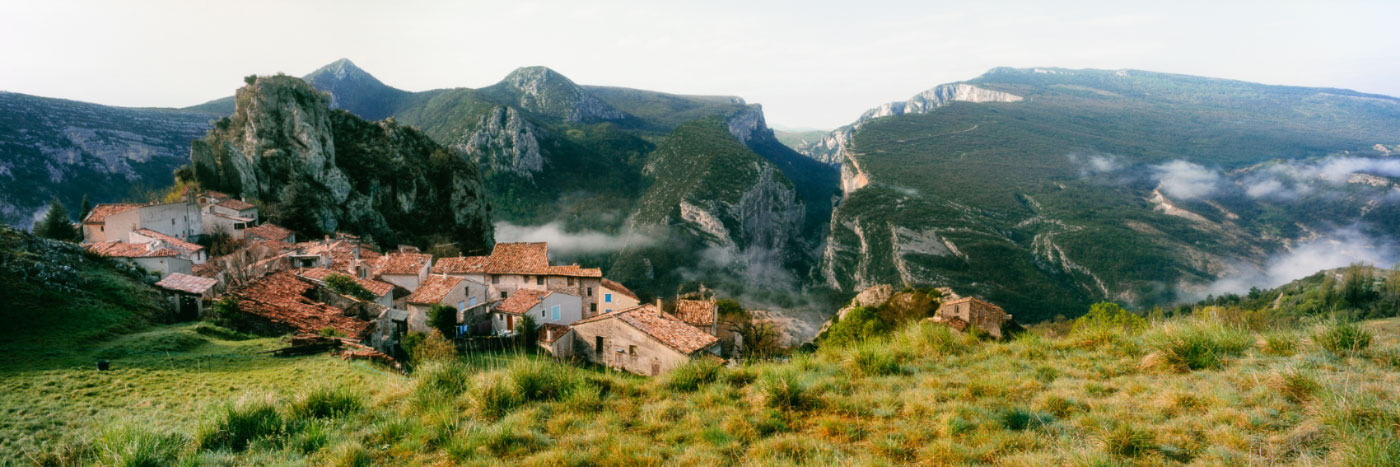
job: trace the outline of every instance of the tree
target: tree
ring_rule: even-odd
[[[74,226],[67,210],[56,198],[51,198],[49,209],[44,218],[34,225],[33,232],[37,235],[51,239],[76,242],[82,239],[81,232]]]
[[[1075,320],[1073,332],[1093,330],[1120,330],[1132,333],[1136,333],[1146,329],[1148,322],[1143,317],[1132,313],[1124,309],[1116,303],[1110,302],[1101,302],[1093,305],[1088,313]]]
[[[760,359],[772,357],[779,352],[778,337],[777,331],[771,323],[747,320],[732,326],[733,331],[743,337],[743,356],[753,359]]]
[[[78,217],[79,222],[82,222],[88,215],[92,209],[92,205],[87,195],[85,193],[81,201],[80,214]]]
[[[517,334],[519,341],[522,345],[532,345],[538,338],[538,328],[534,319],[527,314],[521,317],[516,326]]]
[[[456,335],[455,330],[458,323],[457,318],[457,309],[447,305],[437,304],[432,307],[428,313],[428,323],[431,327],[440,331],[442,335],[449,338]]]
[[[249,75],[245,76],[244,81],[247,85],[251,85],[255,84],[257,79],[257,75],[255,74],[251,74],[253,75]]]
[[[330,274],[325,279],[328,288],[339,294],[351,296],[366,301],[372,300],[376,297],[370,291],[361,285],[348,275],[340,274]]]

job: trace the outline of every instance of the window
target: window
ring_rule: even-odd
[[[595,303],[590,303],[590,312],[596,313],[597,309],[597,304]]]
[[[592,297],[593,295],[593,290],[591,287],[587,287],[586,290],[587,295],[588,297]]]
[[[601,336],[595,336],[595,354],[600,354],[603,352],[604,342],[604,338]]]
[[[566,279],[567,281],[567,285],[570,286],[574,286],[574,278],[572,277],[568,277]]]
[[[559,320],[560,318],[560,305],[555,305],[553,306],[552,307],[552,316],[551,320]]]
[[[466,307],[466,302],[464,301],[459,301],[459,311],[465,311]]]
[[[476,298],[474,297],[470,297],[469,300],[469,306],[474,307],[476,306]]]
[[[540,314],[541,318],[544,318],[546,315],[546,311],[543,309],[541,309]]]
[[[503,299],[507,298],[507,292],[503,291],[501,292],[500,293],[500,298]]]
[[[614,310],[610,309],[605,309],[604,313],[606,314],[609,313],[610,313]]]
[[[536,276],[536,284],[539,285],[544,285],[544,277],[542,276]]]
[[[629,345],[629,349],[628,350],[629,356],[636,357],[637,355],[637,346],[635,345]]]
[[[499,284],[500,280],[500,276],[494,276],[494,274],[491,278],[491,283],[494,284]]]
[[[612,303],[612,294],[608,293],[609,294],[604,294],[604,302],[607,303]]]

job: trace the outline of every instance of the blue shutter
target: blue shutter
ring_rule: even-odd
[[[559,320],[560,318],[560,306],[555,304],[552,308],[552,319],[555,320]]]

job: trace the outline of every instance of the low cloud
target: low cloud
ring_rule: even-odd
[[[1125,164],[1120,156],[1114,154],[1104,153],[1085,154],[1073,153],[1066,156],[1071,162],[1079,167],[1080,177],[1110,173],[1117,171],[1125,167]]]
[[[1338,157],[1314,161],[1288,161],[1265,167],[1239,181],[1245,188],[1246,195],[1254,199],[1264,198],[1288,200],[1309,193],[1312,189],[1310,185],[1319,181],[1336,184],[1349,182],[1355,174],[1366,174],[1387,177],[1400,177],[1400,159],[1389,159],[1350,157]]]
[[[1296,246],[1292,250],[1269,259],[1262,265],[1240,264],[1236,266],[1237,272],[1221,278],[1209,285],[1204,293],[1219,295],[1229,293],[1241,294],[1248,291],[1251,287],[1274,288],[1316,273],[1322,270],[1344,267],[1354,263],[1364,263],[1386,267],[1396,263],[1400,258],[1395,244],[1388,239],[1371,237],[1354,227],[1334,231],[1329,234]]]
[[[552,253],[557,253],[570,256],[617,252],[625,246],[639,246],[652,243],[650,238],[639,234],[628,234],[614,235],[601,232],[588,230],[577,232],[567,232],[559,221],[535,226],[522,226],[503,221],[495,223],[495,235],[498,242],[547,242]]]
[[[1175,160],[1163,164],[1152,166],[1154,177],[1158,182],[1161,190],[1171,198],[1180,199],[1194,199],[1208,196],[1212,194],[1218,189],[1222,176],[1217,172],[1197,164],[1181,160]]]

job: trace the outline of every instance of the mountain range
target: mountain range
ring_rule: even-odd
[[[848,125],[825,134],[774,132],[759,106],[734,96],[695,96],[578,84],[548,67],[520,67],[492,86],[408,92],[388,86],[347,60],[339,60],[300,79],[318,90],[323,104],[386,127],[408,127],[475,165],[497,227],[553,226],[552,252],[594,267],[648,295],[664,295],[702,283],[779,306],[825,292],[848,295],[872,284],[947,286],[999,302],[1024,322],[1080,313],[1092,301],[1109,299],[1140,306],[1184,300],[1211,292],[1221,277],[1267,269],[1282,256],[1346,232],[1365,238],[1393,238],[1400,230],[1396,208],[1400,134],[1400,99],[1335,89],[1276,86],[1132,70],[996,69],[969,81],[940,85],[902,101],[875,106]],[[130,185],[168,187],[172,169],[189,162],[189,144],[209,131],[223,142],[238,136],[210,124],[238,110],[234,96],[183,109],[127,109],[0,93],[0,175],[25,181],[0,189],[0,215],[6,223],[25,225],[50,195],[72,204],[85,193],[100,202],[131,195]],[[345,220],[333,212],[317,219]]]

